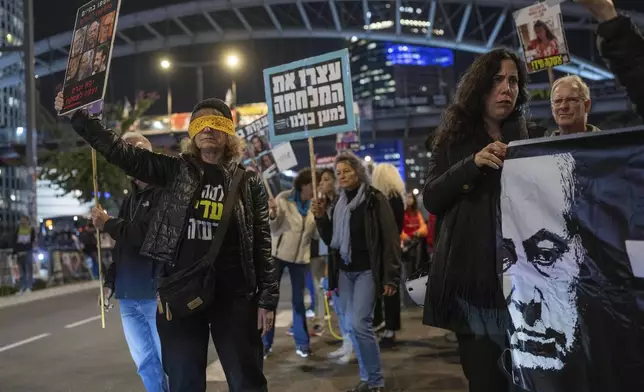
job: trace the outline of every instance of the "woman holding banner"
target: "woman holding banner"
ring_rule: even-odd
[[[429,174],[423,195],[423,202],[429,212],[438,216],[440,226],[433,264],[426,293],[423,323],[452,331],[457,335],[461,362],[471,392],[486,391],[502,392],[511,390],[511,380],[507,379],[498,364],[508,344],[506,334],[510,320],[497,269],[496,252],[501,167],[509,142],[529,137],[523,113],[528,100],[526,71],[516,54],[504,49],[498,49],[479,56],[462,77],[453,102],[446,110],[433,142],[433,151],[430,159]]]
[[[321,237],[330,248],[328,273],[330,291],[339,288],[339,297],[343,308],[351,319],[353,345],[357,354],[360,371],[360,382],[352,391],[358,392],[369,391],[375,392],[384,390],[384,378],[382,372],[379,346],[372,323],[373,319],[375,302],[380,295],[393,296],[398,288],[400,277],[400,263],[401,255],[399,234],[393,213],[386,197],[380,192],[369,185],[369,179],[362,161],[352,153],[346,152],[339,155],[334,162],[340,190],[336,203],[331,212],[327,212],[327,199],[315,198],[312,207]]]
[[[245,170],[236,162],[242,157],[243,141],[236,135],[229,106],[217,99],[208,99],[199,103],[192,112],[189,128],[190,141],[188,151],[180,157],[172,157],[132,146],[83,110],[76,111],[71,118],[73,129],[111,163],[121,167],[129,176],[166,189],[151,222],[140,253],[165,262],[165,272],[158,283],[159,305],[157,324],[161,340],[164,369],[169,377],[170,391],[206,391],[206,371],[209,334],[214,342],[231,392],[267,391],[267,383],[263,373],[263,349],[261,334],[271,330],[279,293],[271,250],[270,230],[268,220],[268,198],[261,179],[257,174]],[[216,257],[211,258],[213,238],[226,241]],[[178,301],[186,290],[199,296],[188,303]],[[56,100],[56,108],[59,112],[64,104],[60,93]],[[169,282],[176,283],[174,293],[168,290]],[[228,194],[236,194],[235,200],[228,200]],[[211,274],[214,261],[217,274]],[[230,223],[226,231],[217,231]]]
[[[315,220],[310,210],[311,200],[313,196],[313,181],[311,169],[302,169],[293,181],[293,189],[281,193],[273,200],[269,200],[269,210],[270,226],[272,234],[276,239],[273,254],[277,270],[277,282],[281,281],[284,269],[288,268],[291,281],[292,294],[293,328],[296,352],[302,358],[308,357],[310,353],[310,339],[306,321],[306,310],[304,299],[306,276],[310,269],[311,239],[317,235]],[[271,350],[274,338],[274,330],[270,330],[263,339],[264,347],[265,358]]]

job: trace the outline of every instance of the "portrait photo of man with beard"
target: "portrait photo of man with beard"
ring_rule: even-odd
[[[101,44],[108,42],[112,36],[115,23],[116,12],[115,11],[105,15],[101,18],[99,34],[98,43]]]
[[[503,274],[503,286],[512,323],[509,333],[511,365],[505,364],[515,384],[528,391],[568,392],[644,391],[644,349],[644,307],[644,263],[642,254],[635,250],[644,248],[644,146],[636,141],[644,137],[643,131],[620,133],[604,132],[593,135],[574,135],[543,142],[522,142],[510,148],[503,168],[501,202],[503,242],[500,251]]]
[[[107,63],[109,51],[109,45],[100,45],[95,51],[93,60],[92,75],[99,74],[97,73],[105,72],[107,68]]]
[[[99,23],[98,21],[93,21],[87,28],[84,49],[86,51],[95,47],[98,43]]]

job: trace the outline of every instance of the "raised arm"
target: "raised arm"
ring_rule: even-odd
[[[179,158],[151,152],[147,150],[133,146],[124,141],[120,136],[110,129],[106,128],[98,119],[91,117],[86,110],[79,110],[71,118],[73,130],[98,152],[105,157],[108,162],[119,167],[128,175],[147,183],[164,187],[170,183],[179,172],[180,164]]]
[[[279,297],[279,283],[277,280],[274,261],[272,254],[272,250],[271,233],[269,223],[268,198],[266,190],[262,181],[256,173],[250,172],[246,172],[247,180],[250,184],[253,206],[253,230],[254,234],[253,247],[254,262],[257,276],[257,282],[259,293],[259,307],[268,310],[275,310]]]
[[[598,38],[598,48],[602,57],[610,70],[615,74],[617,79],[626,89],[629,99],[635,106],[638,115],[644,119],[644,80],[642,76],[644,72],[644,38],[638,29],[629,17],[622,15],[618,15],[615,11],[613,19],[610,13],[601,19],[597,30]]]

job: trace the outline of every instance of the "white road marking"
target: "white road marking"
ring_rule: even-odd
[[[0,352],[2,352],[21,346],[35,341],[46,337],[52,335],[49,333],[43,333],[43,334],[32,337],[12,344],[2,347],[0,347]]]
[[[206,376],[207,382],[226,382],[226,378],[221,363],[222,362],[218,359],[209,365],[206,370]],[[278,328],[288,327],[292,322],[292,310],[282,310],[277,313],[275,321],[275,327]]]
[[[98,316],[94,316],[77,322],[69,324],[64,327],[65,328],[67,329],[76,327],[93,321],[100,320],[101,318],[101,316],[99,314]]]

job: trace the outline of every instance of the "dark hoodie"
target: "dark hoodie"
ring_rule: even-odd
[[[140,255],[140,251],[151,220],[163,190],[150,185],[143,189],[137,188],[135,184],[132,192],[124,201],[121,206],[118,217],[110,219],[105,223],[104,231],[110,235],[116,242],[113,252],[114,261],[107,269],[104,286],[113,289],[116,299],[156,299],[156,278],[162,263],[151,258]]]

